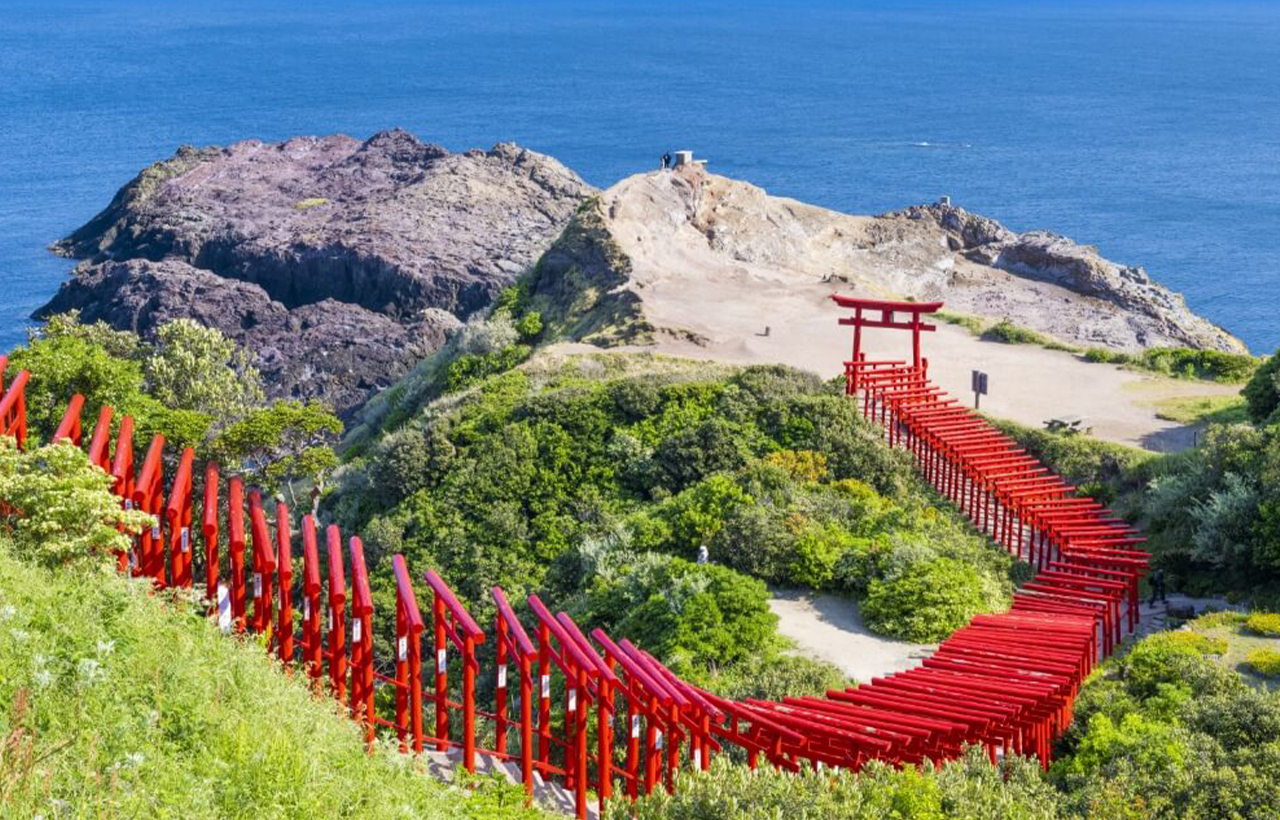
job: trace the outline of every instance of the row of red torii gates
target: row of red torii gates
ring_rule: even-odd
[[[856,328],[853,356],[846,364],[847,391],[894,444],[908,448],[925,478],[996,542],[1040,570],[1004,614],[980,615],[949,637],[918,667],[820,696],[734,702],[687,683],[644,650],[595,628],[589,636],[564,612],[553,613],[535,594],[527,598],[529,631],[500,587],[491,590],[496,616],[486,633],[438,575],[426,570],[417,589],[404,555],[394,555],[395,644],[375,648],[373,599],[361,540],[303,515],[297,535],[287,505],[276,503],[271,517],[259,492],[234,475],[223,481],[216,463],[197,468],[191,447],[167,462],[163,436],[155,435],[136,464],[133,420],[101,406],[91,431],[82,426],[83,396],[73,396],[53,437],[87,449],[88,458],[110,476],[123,506],[151,513],[156,525],[136,536],[134,549],[118,557],[120,570],[165,588],[202,585],[212,615],[226,631],[267,634],[270,652],[342,703],[372,742],[380,730],[397,739],[403,752],[449,752],[470,772],[482,755],[512,766],[531,796],[537,778],[557,778],[574,794],[576,816],[587,817],[591,790],[602,808],[617,790],[632,799],[658,788],[674,789],[681,766],[706,769],[713,754],[736,745],[753,768],[762,760],[793,772],[805,765],[857,769],[872,758],[899,765],[956,757],[966,745],[981,744],[991,756],[1025,753],[1047,765],[1052,742],[1071,720],[1073,699],[1087,674],[1137,620],[1138,579],[1148,565],[1141,538],[1100,504],[1081,496],[1010,439],[929,383],[918,334],[935,329],[920,319],[942,305],[832,297],[855,314],[840,321]],[[914,338],[912,362],[866,359],[861,350],[862,327],[910,328]],[[7,358],[0,355],[0,432],[26,445],[25,370],[3,387]],[[477,697],[481,646],[493,636],[492,709],[482,709]],[[394,691],[394,714],[377,714],[375,691]],[[432,596],[429,613],[419,610],[418,589]],[[461,680],[450,680],[450,658],[460,667]]]

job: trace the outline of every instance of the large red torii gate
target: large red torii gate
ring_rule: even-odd
[[[839,318],[839,325],[854,326],[854,338],[851,359],[846,368],[850,392],[856,391],[857,372],[862,361],[862,328],[887,328],[908,330],[912,331],[913,367],[921,371],[927,367],[927,361],[921,357],[921,332],[931,332],[936,330],[936,325],[921,322],[922,315],[935,313],[942,308],[944,303],[940,301],[923,303],[919,302],[895,301],[845,296],[832,293],[831,298],[841,307],[854,309],[854,316]],[[864,311],[881,313],[878,319],[864,316]],[[895,314],[909,314],[910,318],[906,320],[895,320]]]

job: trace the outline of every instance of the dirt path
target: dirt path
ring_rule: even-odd
[[[854,680],[864,683],[873,677],[914,667],[933,650],[933,646],[894,640],[872,634],[862,623],[855,602],[832,595],[816,594],[808,590],[782,590],[774,589],[769,607],[779,618],[779,633],[795,642],[797,651],[805,656],[835,664]]]

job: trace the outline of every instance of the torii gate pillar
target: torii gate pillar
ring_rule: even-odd
[[[867,364],[861,349],[863,327],[874,327],[910,330],[912,334],[912,367],[923,372],[927,367],[927,362],[921,355],[921,332],[931,332],[936,330],[936,325],[922,323],[922,315],[935,313],[943,307],[943,302],[925,303],[858,298],[832,294],[831,298],[841,307],[854,309],[854,316],[839,318],[839,324],[854,326],[854,337],[851,361],[846,362],[847,390],[851,394],[856,392],[858,371]],[[879,312],[879,318],[864,316],[864,311],[872,313]],[[909,319],[898,319],[894,314],[909,314]]]

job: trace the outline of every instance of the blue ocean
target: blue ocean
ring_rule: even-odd
[[[0,0],[0,350],[23,339],[31,311],[48,299],[73,266],[47,253],[46,246],[90,218],[140,169],[180,146],[339,132],[361,137],[397,125],[456,151],[511,140],[556,156],[597,186],[654,166],[665,149],[693,149],[716,172],[749,180],[775,193],[849,212],[878,212],[949,195],[956,203],[1020,229],[1047,228],[1093,245],[1112,260],[1141,265],[1260,353],[1273,351],[1280,336],[1280,5],[1159,2],[675,2],[505,2],[122,0]]]

